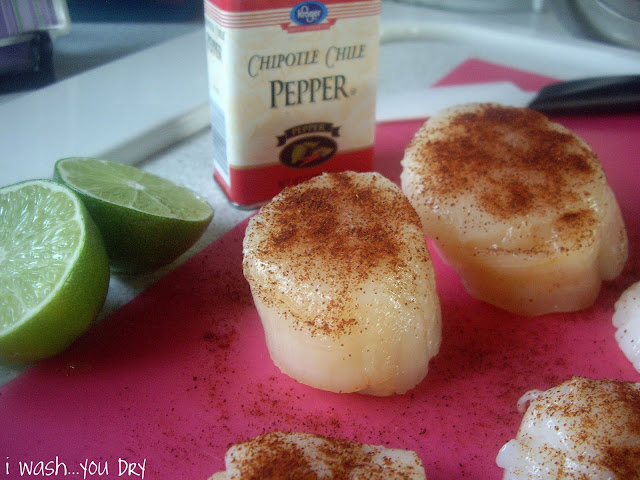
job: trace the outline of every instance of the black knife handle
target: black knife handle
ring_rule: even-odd
[[[529,105],[528,107],[546,114],[557,113],[571,113],[575,114],[592,113],[612,113],[640,111],[640,75],[622,75],[581,79],[551,84],[543,88]]]

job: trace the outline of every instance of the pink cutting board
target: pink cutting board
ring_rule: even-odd
[[[89,331],[64,354],[36,366],[0,389],[0,479],[63,477],[64,469],[71,478],[141,478],[141,467],[127,469],[125,463],[145,464],[144,479],[205,479],[213,472],[223,468],[223,455],[230,444],[272,430],[315,432],[359,441],[416,450],[423,460],[429,480],[474,479],[489,480],[501,478],[501,470],[494,465],[498,449],[515,434],[522,416],[516,410],[516,400],[530,388],[548,388],[576,375],[640,381],[640,374],[634,371],[615,343],[611,321],[614,302],[625,288],[640,278],[640,185],[637,153],[640,146],[640,115],[620,115],[592,117],[560,117],[556,120],[581,134],[600,155],[627,222],[632,254],[621,277],[605,285],[595,306],[583,312],[522,319],[468,297],[455,274],[434,255],[438,286],[443,312],[443,344],[424,382],[406,395],[382,398],[324,392],[299,384],[279,372],[269,358],[259,320],[241,270],[241,245],[246,222],[237,227]],[[422,122],[397,122],[377,126],[376,169],[397,182],[403,149]],[[525,88],[538,89],[552,79],[470,59],[445,78],[442,84],[492,80],[513,80]],[[51,468],[38,475],[19,474],[23,461]]]

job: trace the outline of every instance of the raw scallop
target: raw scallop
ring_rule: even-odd
[[[517,437],[504,445],[497,456],[497,465],[505,469],[503,480],[545,480],[549,479],[578,480],[625,480],[640,479],[640,383],[625,382],[613,380],[597,380],[576,377],[546,391],[533,390],[525,394],[519,402],[519,409],[525,412]]]
[[[597,157],[587,144],[570,131],[533,110],[489,104],[465,104],[445,110],[428,120],[416,134],[405,153],[401,178],[403,190],[422,219],[426,235],[431,238],[444,259],[455,268],[472,296],[517,314],[531,315],[580,310],[592,305],[599,292],[602,281],[613,279],[620,273],[627,258],[627,237],[620,210]]]
[[[225,455],[226,470],[214,474],[209,480],[349,480],[426,480],[425,472],[420,459],[415,452],[398,449],[389,449],[381,446],[364,444],[307,433],[271,432],[232,446]]]
[[[615,310],[612,321],[614,325],[617,329],[615,333],[615,338],[622,351],[632,364],[635,369],[640,373],[640,281],[634,284],[624,292],[615,304]]]
[[[438,351],[441,339],[441,318],[433,268],[418,216],[398,186],[376,173],[344,172],[319,176],[299,185],[286,189],[251,218],[244,239],[244,271],[264,328],[267,345],[272,359],[283,372],[307,385],[335,392],[357,392],[375,395],[388,395],[405,392],[417,385],[427,374],[429,361]]]

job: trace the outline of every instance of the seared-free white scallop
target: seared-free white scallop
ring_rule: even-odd
[[[626,382],[614,380],[598,380],[576,377],[546,391],[533,390],[525,394],[517,404],[521,412],[526,410],[516,437],[505,444],[498,453],[497,465],[505,470],[503,480],[545,480],[549,479],[578,480],[631,480],[640,478],[640,383]]]
[[[386,178],[376,173],[344,172],[320,175],[302,184],[285,189],[250,219],[245,235],[243,266],[263,327],[271,358],[281,371],[307,385],[335,392],[357,392],[380,396],[403,393],[417,385],[427,374],[429,361],[438,352],[441,340],[441,315],[433,268],[418,216],[399,188]]]
[[[627,237],[621,213],[597,156],[585,142],[569,130],[533,110],[490,104],[465,104],[444,110],[431,118],[422,126],[406,149],[401,177],[402,187],[421,218],[427,235],[447,262],[454,267],[472,296],[514,313],[528,315],[581,310],[593,304],[599,292],[602,280],[614,279],[621,271],[627,258]]]
[[[640,373],[640,281],[634,284],[624,291],[615,304],[615,310],[612,320],[614,326],[616,327],[615,338],[622,351],[632,364],[635,369]]]
[[[258,479],[299,480],[311,479],[324,480],[426,480],[424,468],[420,459],[414,451],[386,448],[382,446],[365,444],[308,433],[270,432],[231,446],[225,456],[225,471],[215,473],[209,480],[254,480]]]

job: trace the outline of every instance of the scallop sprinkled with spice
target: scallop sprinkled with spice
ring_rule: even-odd
[[[209,480],[251,480],[255,479],[288,480],[340,480],[345,479],[390,480],[426,480],[424,468],[418,455],[412,451],[365,444],[308,433],[270,432],[234,445],[230,448],[225,456],[226,471],[215,473]]]
[[[506,443],[497,455],[497,465],[504,469],[504,480],[545,480],[550,479],[631,480],[640,478],[640,383],[626,382],[614,380],[596,380],[579,377],[574,378],[546,391],[533,390],[525,394],[518,403],[519,410],[525,413],[516,438]]]
[[[251,218],[244,239],[244,273],[250,285],[255,304],[262,321],[271,358],[282,371],[302,383],[321,389],[337,392],[357,392],[375,395],[388,395],[405,392],[417,385],[427,374],[429,361],[438,351],[441,339],[440,306],[436,291],[434,272],[419,218],[399,187],[377,173],[342,172],[322,175],[283,191]]]
[[[465,104],[442,111],[427,121],[416,134],[405,153],[401,178],[403,190],[422,219],[426,235],[432,239],[445,260],[455,268],[472,296],[517,314],[532,315],[580,310],[590,306],[598,295],[602,280],[611,280],[621,272],[627,257],[627,236],[619,207],[596,155],[587,144],[572,132],[533,110],[489,104]]]

